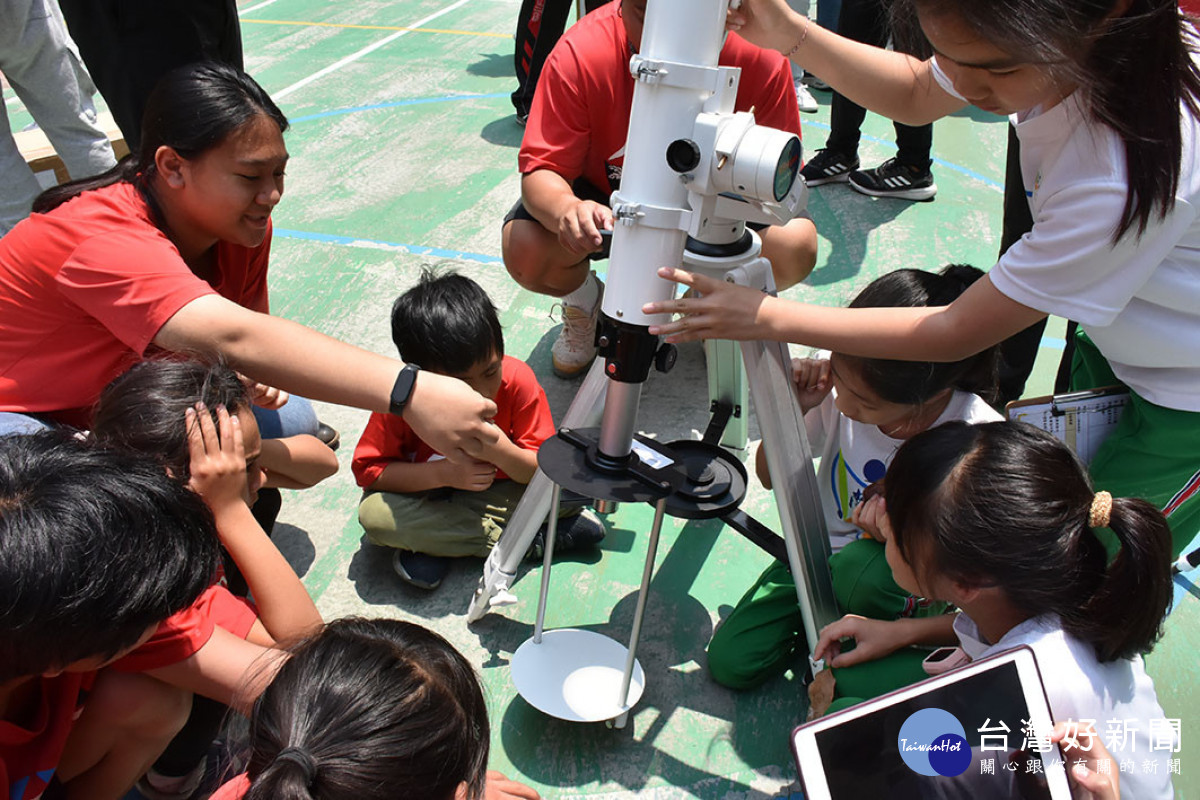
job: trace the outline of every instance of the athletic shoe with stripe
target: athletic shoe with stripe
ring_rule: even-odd
[[[853,189],[867,195],[879,197],[889,197],[917,201],[932,201],[936,195],[937,189],[930,169],[901,164],[894,157],[875,169],[854,171],[847,178]]]
[[[851,156],[828,149],[820,149],[805,165],[800,172],[809,187],[830,183],[846,181],[851,173],[859,168],[859,159],[855,156]]]

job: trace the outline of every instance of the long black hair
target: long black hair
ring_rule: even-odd
[[[185,360],[162,358],[140,362],[108,384],[102,391],[94,412],[91,436],[98,444],[144,454],[157,460],[178,480],[186,482],[190,476],[190,456],[185,423],[185,411],[202,401],[214,416],[219,405],[224,405],[232,416],[251,406],[247,390],[237,375],[225,362],[199,359]]]
[[[390,800],[399,797],[452,800],[460,784],[466,783],[468,800],[479,800],[483,796],[490,737],[486,706],[476,674],[465,658],[438,634],[406,621],[347,617],[332,622],[319,633],[299,644],[257,701],[250,716],[248,776],[251,784],[244,800]]]
[[[257,117],[265,115],[276,123],[282,133],[288,126],[287,119],[265,91],[246,73],[225,64],[207,61],[186,65],[166,73],[148,97],[143,115],[140,150],[135,154],[131,154],[112,169],[97,176],[69,182],[46,190],[33,202],[33,213],[47,212],[86,191],[122,182],[131,183],[138,187],[161,225],[162,216],[152,191],[156,152],[161,146],[169,146],[186,159],[193,159],[221,145],[230,135]]]
[[[1118,0],[1011,0],[985,3],[978,0],[897,0],[893,8],[893,25],[910,31],[916,24],[916,9],[932,14],[952,13],[980,37],[1024,62],[1037,63],[1078,85],[1092,119],[1113,129],[1124,143],[1128,188],[1123,212],[1113,236],[1114,242],[1132,230],[1142,234],[1153,216],[1163,218],[1173,207],[1182,167],[1181,105],[1194,116],[1200,116],[1200,67],[1193,61],[1197,34],[1192,19],[1181,13],[1177,0],[1133,0],[1122,16],[1110,19]]]
[[[994,401],[998,385],[998,346],[993,346],[962,360],[954,362],[926,362],[854,357],[838,354],[839,359],[855,366],[870,389],[887,402],[918,406],[948,388],[972,392],[989,402]],[[949,305],[985,273],[970,265],[950,264],[937,273],[911,269],[897,270],[886,274],[867,285],[850,304],[849,308],[932,307]]]
[[[1068,447],[1045,431],[1022,423],[1002,422],[972,425],[957,420],[923,432],[904,443],[895,456],[885,477],[885,499],[896,547],[921,581],[934,574],[976,586],[1000,586],[1011,603],[1030,617],[1048,613],[1059,615],[1067,632],[1094,646],[1099,661],[1127,658],[1152,648],[1172,598],[1170,529],[1163,515],[1151,504],[1141,499],[1113,498],[1108,524],[1121,546],[1110,564],[1105,547],[1089,524],[1095,493],[1084,466]]]

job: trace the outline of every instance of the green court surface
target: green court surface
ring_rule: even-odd
[[[509,100],[517,0],[420,0],[331,3],[314,0],[242,2],[246,65],[290,117],[287,194],[276,211],[271,278],[273,312],[378,352],[392,353],[388,323],[390,303],[428,265],[449,265],[480,281],[501,311],[509,354],[528,360],[548,392],[557,419],[565,412],[579,384],[552,376],[548,354],[559,324],[550,318],[551,301],[518,288],[500,264],[500,220],[519,192],[515,158],[522,134]],[[355,513],[359,494],[348,467],[367,413],[322,404],[321,417],[342,432],[341,473],[310,491],[287,493],[275,538],[329,619],[349,614],[404,617],[436,628],[480,667],[492,716],[492,766],[536,787],[547,798],[768,798],[796,777],[787,734],[806,715],[806,692],[798,676],[788,674],[755,691],[735,693],[715,685],[704,670],[705,647],[714,627],[768,563],[768,557],[718,522],[666,521],[639,653],[648,685],[625,730],[551,720],[516,696],[507,667],[513,652],[532,632],[541,566],[524,567],[514,591],[520,602],[467,627],[464,614],[483,562],[464,558],[432,594],[405,587],[391,571],[389,552],[364,543]],[[999,242],[1006,122],[973,109],[936,123],[934,139],[937,198],[931,204],[867,198],[840,184],[813,189],[809,207],[821,236],[818,266],[808,281],[785,295],[827,305],[845,305],[867,281],[898,267],[934,269],[955,261],[990,267]],[[558,560],[553,571],[546,627],[582,627],[627,640],[652,516],[650,507],[626,505],[607,518],[608,536],[598,555]],[[1184,720],[1178,797],[1200,798],[1200,747],[1193,744],[1200,700],[1193,664],[1199,645],[1200,600],[1181,589],[1181,600],[1149,665],[1167,716]],[[698,437],[707,424],[701,347],[685,344],[673,373],[653,376],[644,389],[639,429],[660,438]],[[875,166],[894,153],[892,125],[869,114],[860,153],[864,167]],[[1048,392],[1063,343],[1062,321],[1052,321],[1028,394]],[[803,116],[806,151],[822,146],[828,130],[830,94],[817,92],[820,112]],[[778,526],[771,496],[755,483],[744,506],[769,525]],[[14,100],[7,106],[15,128],[30,124],[29,116]],[[751,418],[749,457],[758,443],[757,423]]]

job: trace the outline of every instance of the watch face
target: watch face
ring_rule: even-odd
[[[409,401],[415,385],[416,378],[419,368],[414,365],[406,365],[400,372],[394,385],[390,397],[390,413],[400,415]]]

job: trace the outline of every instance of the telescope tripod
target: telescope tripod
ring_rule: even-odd
[[[621,728],[644,689],[645,676],[636,656],[664,516],[692,519],[719,518],[791,568],[810,653],[816,644],[820,628],[838,617],[828,568],[829,542],[801,411],[793,396],[790,356],[783,342],[708,342],[709,391],[713,416],[703,439],[662,443],[635,435],[629,459],[616,464],[597,448],[598,424],[611,409],[605,409],[605,390],[611,388],[605,360],[596,359],[564,418],[559,434],[544,443],[539,453],[539,468],[489,558],[468,611],[468,622],[477,621],[492,608],[516,603],[510,591],[518,566],[543,521],[548,522],[534,635],[513,653],[512,672],[517,691],[533,706],[556,718],[579,721],[608,721]],[[599,633],[574,629],[544,630],[561,487],[597,500],[597,510],[606,511],[613,502],[647,502],[656,507],[628,648]],[[771,443],[766,452],[783,535],[782,539],[739,509],[747,487],[746,468],[724,447],[743,448],[746,440],[747,394],[754,402],[763,439]],[[685,251],[683,264],[692,271],[772,292],[771,264],[759,255],[758,236],[748,231],[733,245],[714,248],[691,242],[707,254]],[[669,368],[673,351],[660,348],[656,361],[662,372]],[[814,673],[822,667],[810,661]]]

